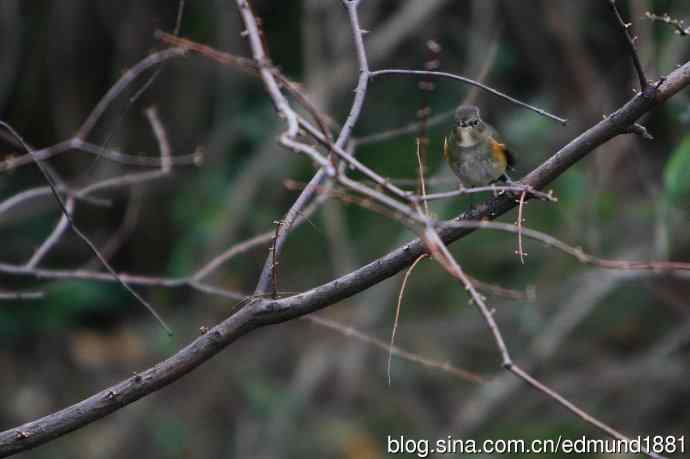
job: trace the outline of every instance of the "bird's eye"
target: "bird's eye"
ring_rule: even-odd
[[[477,126],[478,124],[478,120],[473,120],[469,123],[473,126]]]

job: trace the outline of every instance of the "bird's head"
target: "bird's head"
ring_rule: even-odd
[[[483,128],[483,123],[481,119],[479,110],[476,106],[468,105],[462,105],[456,109],[455,114],[455,120],[459,128]]]

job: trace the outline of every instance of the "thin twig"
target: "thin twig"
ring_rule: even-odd
[[[274,230],[269,230],[245,241],[235,244],[205,264],[192,274],[186,277],[167,277],[151,276],[123,273],[119,273],[121,278],[131,285],[154,286],[173,288],[186,286],[206,292],[211,288],[201,281],[210,275],[231,259],[256,248],[270,243],[274,234]],[[24,266],[5,263],[0,263],[0,272],[20,276],[32,276],[43,279],[65,279],[86,280],[100,282],[111,282],[116,280],[110,274],[86,269],[66,270],[31,268]],[[312,215],[318,207],[319,200],[308,207],[296,222],[295,226],[300,225]],[[247,294],[223,290],[223,295],[232,299],[245,298]],[[99,184],[91,185],[91,189],[98,188]],[[327,199],[326,195],[320,199]]]
[[[30,146],[32,153],[16,158],[8,158],[0,163],[0,171],[10,170],[31,163],[35,160],[42,161],[54,156],[74,149],[127,164],[147,166],[160,166],[160,158],[150,158],[128,155],[87,142],[85,138],[95,126],[106,110],[123,91],[145,71],[172,59],[185,56],[187,50],[180,48],[172,48],[150,54],[125,72],[101,99],[84,121],[74,137],[42,149],[34,149],[28,143],[22,144],[17,141],[17,146],[25,150],[25,146]],[[175,164],[198,164],[202,159],[199,153],[183,156],[172,159]]]
[[[527,254],[524,252],[523,247],[522,229],[524,223],[523,212],[525,201],[526,192],[523,192],[520,196],[518,208],[517,233],[518,246],[517,253],[519,256],[521,263],[524,264],[524,258]]]
[[[591,314],[594,307],[610,292],[618,286],[620,281],[626,280],[630,281],[639,278],[639,273],[609,272],[602,273],[596,270],[580,274],[559,284],[555,289],[560,299],[565,295],[568,299],[559,305],[553,316],[541,326],[542,332],[534,336],[530,343],[526,343],[520,348],[521,359],[520,366],[527,371],[537,368],[545,368],[549,359],[560,354],[563,349],[562,343],[571,332]],[[462,426],[466,435],[472,435],[482,423],[493,418],[492,412],[502,409],[521,387],[524,382],[510,373],[505,373],[493,378],[487,390],[481,390],[462,404],[464,409],[458,415],[450,428]],[[563,289],[567,283],[572,285],[567,294]]]
[[[160,31],[156,31],[156,37],[168,44],[187,49],[207,58],[211,59],[224,65],[230,65],[243,71],[255,76],[260,76],[260,66],[254,60],[235,55],[217,50],[207,45]],[[278,81],[306,109],[315,120],[323,134],[332,142],[331,133],[327,126],[331,124],[328,120],[327,116],[319,111],[306,94],[301,90],[299,85],[285,76],[275,66],[268,69],[271,70]]]
[[[276,242],[279,235],[280,229],[283,223],[282,221],[273,221],[276,226],[275,232],[272,244],[269,250],[271,254],[272,262],[272,273],[271,277],[272,283],[272,287],[271,298],[277,298],[278,284],[278,267],[279,263],[278,258],[276,251]]]
[[[264,48],[260,35],[259,29],[256,18],[252,11],[248,0],[237,0],[237,4],[244,24],[246,28],[247,35],[253,57],[259,68],[259,73],[267,91],[271,98],[279,114],[286,119],[288,127],[286,133],[290,138],[294,138],[298,132],[298,127],[296,114],[292,109],[282,93],[273,73],[270,69],[271,65],[270,60]]]
[[[416,259],[405,273],[400,289],[396,306],[392,332],[391,333],[389,348],[392,349],[399,322],[399,318],[401,307],[406,285],[410,275],[419,262],[426,257],[426,254],[422,254]],[[416,156],[418,163],[419,184],[422,196],[426,196],[426,189],[423,164],[420,152],[420,138],[416,138]],[[391,376],[392,352],[389,352],[387,362],[387,369],[388,385],[391,386]],[[424,201],[424,215],[429,216],[428,202]],[[421,214],[421,209],[417,208],[418,212]]]
[[[370,71],[363,39],[363,32],[360,25],[357,9],[360,1],[352,1],[342,0],[347,9],[353,36],[359,69],[359,79],[355,91],[355,95],[350,112],[344,124],[336,141],[336,145],[340,147],[344,147],[351,135],[353,129],[360,116],[366,95]]]
[[[315,192],[324,197],[332,197],[349,204],[352,203],[390,219],[398,221],[402,224],[411,228],[417,223],[426,223],[427,219],[422,220],[418,213],[413,208],[403,208],[402,212],[391,209],[379,203],[377,198],[363,197],[357,196],[341,189],[323,186],[315,188]],[[292,180],[285,180],[285,186],[289,189],[303,189],[309,185]],[[353,182],[356,186],[357,182]]]
[[[121,152],[114,149],[104,148],[102,146],[75,138],[73,138],[38,150],[34,150],[34,157],[42,161],[44,161],[55,156],[74,150],[101,157],[120,164],[147,167],[161,167],[161,161],[160,156],[144,156],[132,155]],[[0,162],[0,172],[12,170],[33,163],[32,156],[27,154],[19,157],[10,157]],[[204,155],[202,151],[197,151],[191,154],[174,156],[171,160],[174,165],[198,165],[202,163],[204,159]]]
[[[578,407],[555,391],[534,378],[518,366],[514,364],[507,368],[511,372],[540,392],[546,395],[568,410],[588,423],[594,426],[613,438],[627,443],[631,443],[631,439],[600,420],[594,417]],[[664,457],[653,452],[644,450],[644,454],[655,459],[663,459]]]
[[[355,96],[348,116],[334,145],[329,138],[300,117],[297,117],[299,123],[304,127],[314,128],[311,134],[319,137],[328,149],[350,164],[357,167],[364,167],[343,149],[350,137],[352,130],[360,115],[366,93],[368,82],[368,65],[358,18],[356,2],[344,2],[347,9],[355,43],[360,70],[360,76],[355,92]],[[326,177],[335,175],[329,172],[329,167],[322,167],[313,177],[307,186],[293,204],[283,219],[284,225],[276,238],[274,255],[281,252],[292,224],[302,211],[317,195],[316,190],[321,187]],[[271,254],[266,260],[255,291],[257,293],[264,293],[272,283]],[[364,174],[375,180],[380,180],[379,176],[372,171]],[[339,179],[344,179],[344,174],[336,174]],[[391,189],[391,185],[387,185],[387,189]],[[248,28],[249,34],[253,32]]]
[[[533,302],[535,299],[534,288],[531,286],[524,290],[518,290],[506,288],[505,287],[485,282],[478,279],[466,273],[467,277],[474,286],[478,289],[492,295],[514,300],[520,300]]]
[[[135,230],[140,214],[142,207],[141,191],[136,189],[130,191],[127,201],[126,210],[118,228],[110,235],[106,243],[102,245],[101,252],[105,258],[110,260],[112,257],[130,237]],[[98,259],[93,259],[82,266],[86,269],[94,269],[98,264]]]
[[[440,185],[448,185],[457,184],[457,179],[454,177],[443,177],[437,175],[426,179],[426,184],[428,188]],[[398,178],[390,178],[388,182],[401,186],[416,186],[418,183],[418,178],[407,178],[402,177]]]
[[[159,147],[161,162],[161,171],[165,174],[169,173],[172,168],[172,159],[171,148],[166,131],[159,117],[157,108],[154,105],[145,109],[144,113],[151,126]]]
[[[124,281],[91,241],[75,224],[67,208],[48,173],[41,161],[36,159],[35,162],[47,182],[56,201],[61,211],[69,223],[70,227],[81,240],[86,244],[101,263],[118,282],[127,291],[140,303],[146,308],[168,334],[172,336],[172,331],[161,317],[151,305]],[[10,132],[18,141],[22,143],[28,154],[33,155],[33,150],[15,130],[12,126],[0,120],[0,125]]]
[[[163,70],[166,63],[162,63],[153,73],[143,85],[128,99],[128,103],[121,111],[114,124],[114,127],[110,129],[111,132],[103,143],[104,148],[110,144],[111,140],[114,136],[118,126],[122,123],[128,111],[143,94],[154,84]],[[173,30],[173,35],[178,35],[181,27],[184,12],[185,0],[179,0],[178,3],[177,13],[175,23]],[[97,156],[90,168],[94,168],[95,164],[101,157]]]
[[[557,203],[558,199],[554,196],[552,191],[546,192],[539,191],[528,185],[520,185],[519,183],[515,185],[491,185],[479,187],[463,188],[451,191],[435,193],[422,196],[416,198],[425,201],[444,199],[474,193],[491,192],[495,195],[502,193],[509,192],[525,194],[543,200]]]
[[[508,350],[501,332],[493,316],[493,312],[486,304],[483,297],[479,294],[470,280],[450,252],[445,244],[441,239],[433,228],[429,227],[424,233],[423,240],[431,256],[452,276],[458,280],[461,284],[469,293],[473,303],[479,310],[492,334],[502,359],[502,367],[509,368],[512,364],[512,359]]]
[[[516,225],[506,223],[487,221],[473,221],[467,220],[459,221],[448,223],[449,227],[479,229],[490,229],[510,232],[516,234],[521,234],[531,239],[537,240],[543,243],[548,247],[552,247],[572,256],[582,263],[606,269],[652,271],[659,273],[679,271],[690,271],[690,262],[668,261],[615,260],[602,258],[585,253],[581,248],[572,246],[548,234],[524,227],[520,228]]]
[[[397,69],[383,69],[370,72],[370,77],[374,78],[378,76],[388,75],[405,76],[431,76],[439,78],[445,78],[460,81],[477,87],[517,105],[535,112],[543,116],[559,122],[563,125],[567,125],[567,119],[562,118],[552,114],[544,110],[524,102],[518,100],[504,93],[472,79],[455,74],[446,72],[421,70]]]
[[[103,97],[94,108],[79,129],[74,137],[77,139],[85,140],[107,108],[141,73],[150,68],[158,65],[171,59],[181,57],[185,55],[187,51],[182,48],[172,48],[156,52],[151,54],[126,71]]]
[[[426,186],[424,174],[424,169],[422,159],[420,153],[420,140],[419,137],[416,141],[417,148],[416,151],[416,155],[418,163],[418,170],[419,182],[421,194],[421,198],[423,202],[425,214],[427,217],[430,216],[429,212],[427,196],[426,190]]]
[[[429,359],[420,355],[403,349],[397,346],[392,346],[383,341],[367,335],[351,327],[345,326],[335,321],[313,314],[304,317],[304,319],[329,329],[340,333],[347,337],[352,338],[391,354],[397,357],[425,367],[430,368],[444,372],[465,381],[475,383],[483,383],[487,380],[475,373],[452,365],[446,361],[440,361]]]
[[[137,156],[128,154],[112,149],[106,149],[98,145],[75,138],[70,141],[67,149],[53,150],[51,146],[49,149],[41,150],[35,154],[42,159],[46,159],[53,156],[58,153],[73,149],[108,159],[111,161],[126,165],[153,167],[162,167],[160,155],[155,157]],[[199,165],[203,163],[204,159],[204,154],[203,150],[197,149],[194,153],[183,155],[179,155],[171,158],[172,163],[176,165]]]
[[[163,66],[160,66],[153,74],[129,100],[129,106],[133,105],[155,82],[158,77],[163,70]],[[181,28],[185,5],[185,0],[179,0],[175,23],[173,30],[173,35],[178,36]]]
[[[644,92],[648,87],[649,83],[646,77],[635,46],[635,38],[630,32],[631,23],[626,23],[623,19],[617,7],[616,0],[609,0],[609,3],[613,12],[622,31],[625,36],[627,45],[639,80],[641,90]]]
[[[194,273],[190,278],[195,281],[200,281],[214,272],[223,264],[232,258],[262,245],[267,244],[273,240],[274,235],[274,231],[266,231],[254,237],[231,246],[208,262]]]
[[[0,214],[5,213],[26,201],[51,195],[51,189],[47,186],[43,186],[22,191],[1,202],[0,203]],[[56,189],[67,198],[98,206],[107,207],[111,205],[111,201],[107,199],[89,196],[80,195],[80,190],[75,190],[67,187],[63,184],[55,184]]]
[[[397,138],[401,136],[418,132],[421,125],[421,121],[416,121],[400,127],[360,137],[353,138],[353,142],[358,146],[380,143]],[[427,127],[430,127],[438,125],[451,118],[455,112],[455,108],[432,116],[427,119],[426,122]]]
[[[387,361],[387,369],[388,385],[391,386],[391,368],[393,351],[396,333],[398,328],[401,306],[407,282],[410,275],[418,263],[426,257],[425,253],[415,260],[405,273],[400,289],[396,306],[394,320],[388,348],[389,349]]]
[[[356,146],[373,144],[382,142],[397,138],[401,136],[418,132],[423,122],[418,120],[403,126],[364,136],[355,138],[352,140]],[[481,82],[485,79],[493,64],[497,55],[498,45],[498,40],[494,39],[485,58],[480,71],[475,81]],[[424,122],[427,128],[429,128],[440,124],[451,118],[457,109],[453,108],[425,119]],[[473,87],[466,97],[461,104],[472,104],[478,92],[479,87]]]
[[[586,422],[596,427],[612,437],[629,443],[630,439],[616,430],[585,412],[556,392],[534,378],[513,363],[499,327],[493,318],[493,313],[484,302],[483,298],[474,290],[473,286],[435,231],[429,229],[425,234],[425,242],[432,255],[451,275],[459,280],[470,294],[475,304],[483,315],[484,319],[492,333],[497,346],[503,358],[503,367],[513,373],[538,390],[568,409]],[[644,451],[648,456],[657,459],[662,457],[648,451]]]
[[[332,152],[354,169],[359,171],[366,177],[390,193],[405,201],[412,201],[414,193],[407,192],[394,185],[387,179],[378,174],[366,166],[345,150],[342,146],[340,142],[337,141],[332,147]],[[317,128],[302,117],[298,116],[298,122],[305,132],[311,136],[325,147],[329,147],[328,141]]]
[[[69,219],[65,214],[61,214],[59,222],[51,233],[44,241],[34,253],[25,266],[27,269],[31,269],[37,266],[40,262],[54,246],[58,243],[62,236],[69,226]],[[75,200],[72,198],[68,198],[65,204],[65,210],[70,214],[74,212]]]
[[[676,33],[680,35],[686,36],[690,35],[690,27],[684,27],[685,20],[674,19],[667,13],[660,16],[647,11],[644,15],[653,22],[660,22],[668,24],[674,28]]]

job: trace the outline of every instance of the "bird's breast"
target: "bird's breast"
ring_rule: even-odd
[[[475,134],[471,129],[462,128],[458,128],[456,131],[457,145],[461,147],[466,148],[476,146],[479,142],[479,140]]]

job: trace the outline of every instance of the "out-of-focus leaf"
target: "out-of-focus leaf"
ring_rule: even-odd
[[[170,418],[158,418],[154,432],[154,441],[158,449],[163,452],[163,457],[184,457],[184,451],[189,440],[189,430],[186,424],[176,419]]]
[[[90,316],[110,313],[121,307],[123,299],[129,295],[114,283],[107,284],[84,281],[72,281],[66,280],[51,285],[44,289],[46,296],[43,300],[32,301],[29,308],[26,302],[6,302],[0,310],[0,336],[4,337],[15,336],[20,336],[27,333],[61,330]]]
[[[557,192],[560,206],[570,209],[573,208],[580,203],[587,190],[587,179],[581,168],[573,168],[566,174],[560,177],[554,186]]]
[[[618,209],[619,209],[618,194],[610,192],[601,192],[597,198],[596,203],[596,211],[599,218],[603,221],[609,221],[616,218]],[[641,205],[638,210],[642,211],[645,210]]]
[[[683,202],[688,202],[690,199],[690,136],[688,134],[674,151],[666,165],[664,173],[664,181],[666,198],[672,203],[677,205]]]

